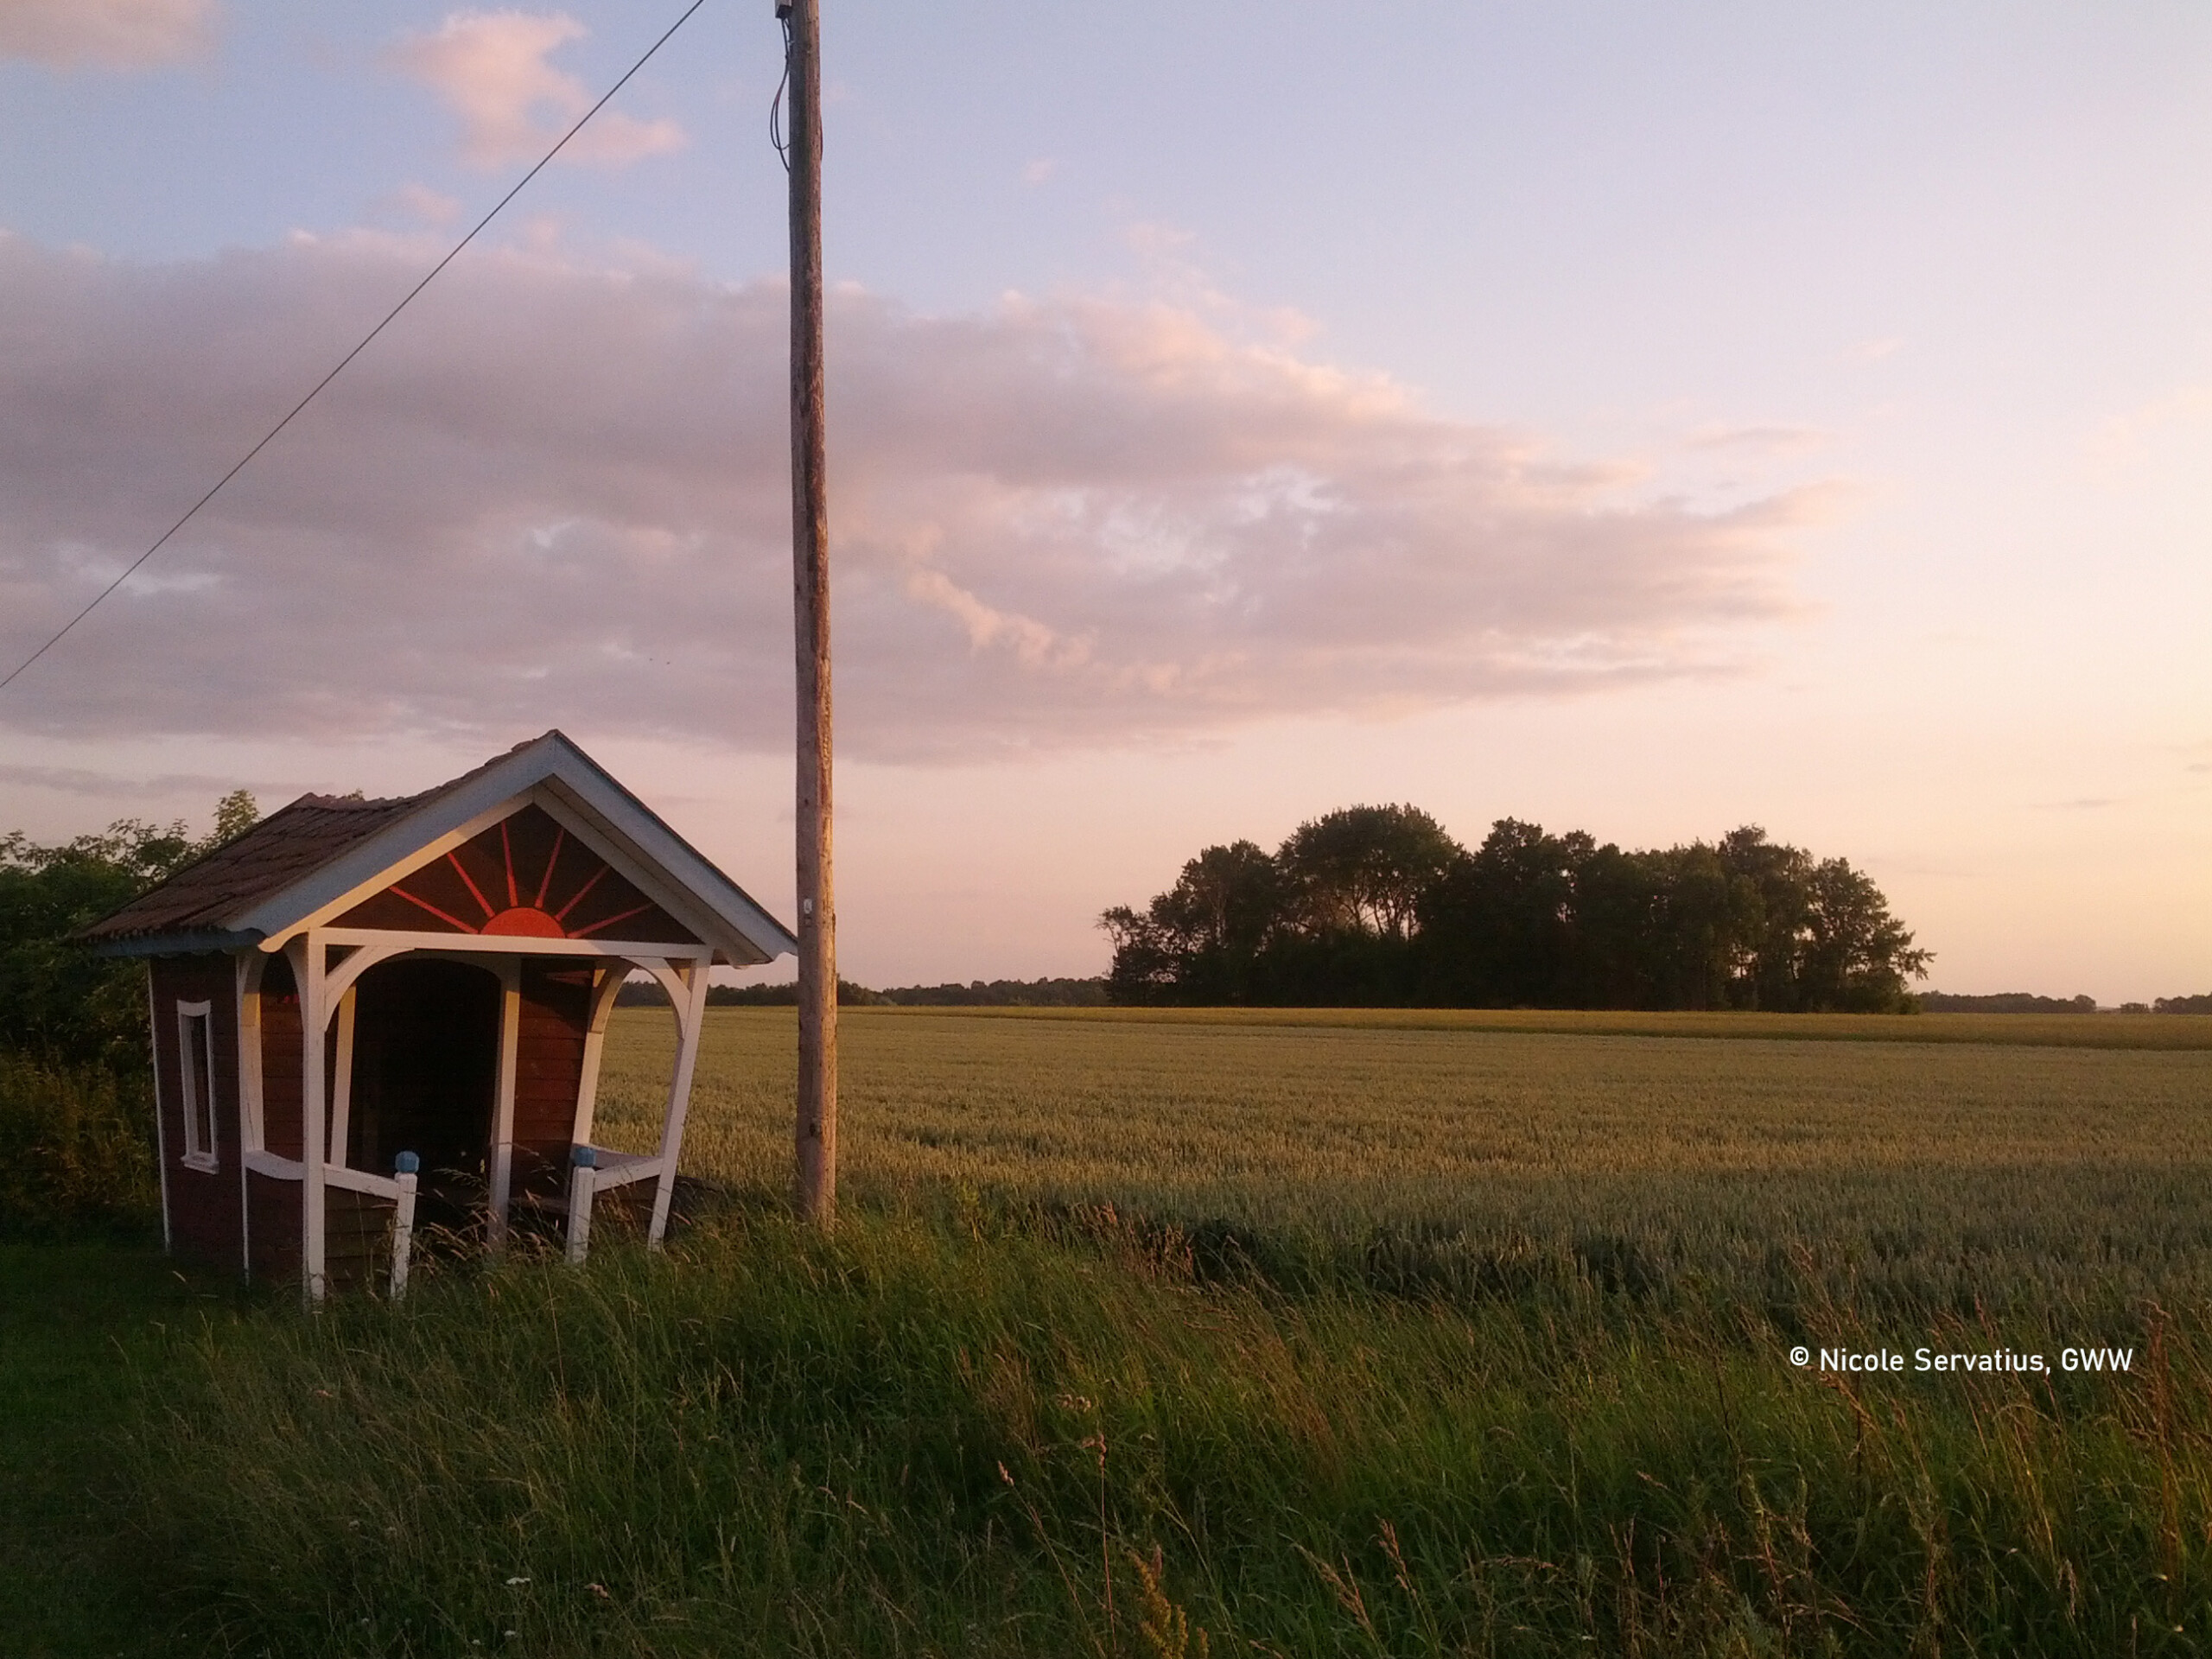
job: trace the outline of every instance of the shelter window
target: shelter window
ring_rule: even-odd
[[[207,1002],[178,1005],[180,1069],[185,1135],[184,1163],[211,1171],[218,1167],[214,1102],[214,1082],[211,1007]]]

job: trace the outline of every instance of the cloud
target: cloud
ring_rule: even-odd
[[[1694,430],[1684,441],[1684,448],[1694,450],[1721,451],[1784,459],[1816,451],[1833,442],[1833,435],[1815,428],[1784,424],[1764,424],[1746,426],[1710,425]]]
[[[57,68],[92,67],[127,70],[156,67],[200,56],[212,46],[218,9],[214,0],[5,0],[0,6],[0,58],[22,59]]]
[[[1755,626],[1787,613],[1789,533],[1820,507],[1806,492],[1717,512],[1624,497],[1622,468],[1559,461],[1523,435],[1433,416],[1401,384],[1310,361],[1170,305],[1012,297],[983,314],[931,318],[851,289],[831,296],[830,406],[840,740],[847,753],[918,760],[1180,738],[1283,715],[1381,715],[1510,695],[1563,695],[1741,669]],[[785,289],[717,285],[662,261],[607,270],[507,248],[458,264],[152,563],[0,700],[0,723],[48,734],[525,734],[551,724],[779,748],[791,710]],[[420,272],[429,245],[364,232],[160,267],[0,241],[0,649],[26,655],[217,478]]]
[[[2212,385],[2185,385],[2104,422],[2085,443],[2084,453],[2092,470],[2107,482],[2116,483],[2136,465],[2145,460],[2158,441],[2183,435],[2191,464],[2201,462],[2203,429],[2212,422]]]
[[[488,168],[537,160],[594,101],[583,82],[544,60],[554,49],[589,34],[584,24],[562,12],[544,15],[505,11],[453,14],[433,33],[406,37],[389,54],[396,67],[432,88],[464,121],[463,156],[473,165]],[[681,149],[689,140],[673,120],[641,121],[611,107],[601,112],[562,152],[563,160],[617,166]]]
[[[433,226],[442,227],[453,224],[461,213],[462,204],[456,199],[411,181],[386,194],[376,205],[404,217]]]
[[[188,791],[215,799],[238,786],[234,779],[200,773],[168,773],[146,779],[130,779],[84,769],[29,765],[0,764],[0,782],[22,788],[42,790],[105,799],[161,798]]]
[[[1020,175],[1022,182],[1034,187],[1046,182],[1054,175],[1058,165],[1057,158],[1045,157],[1032,160],[1024,166]]]

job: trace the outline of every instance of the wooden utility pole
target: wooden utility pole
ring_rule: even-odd
[[[791,373],[797,701],[796,829],[798,921],[796,1204],[801,1217],[826,1226],[834,1218],[836,1144],[836,968],[832,845],[832,713],[825,447],[818,0],[779,0],[776,12],[785,28],[789,109]]]

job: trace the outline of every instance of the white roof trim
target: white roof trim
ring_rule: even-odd
[[[572,816],[615,850],[642,887],[734,964],[753,966],[798,948],[791,932],[559,732],[553,732],[502,757],[282,890],[227,918],[228,928],[274,942],[342,912],[340,906],[382,887],[412,866],[442,852],[537,798],[558,816]]]

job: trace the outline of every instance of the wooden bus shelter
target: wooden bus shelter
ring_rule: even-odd
[[[426,1222],[481,1232],[495,1249],[524,1209],[560,1228],[571,1261],[584,1257],[595,1197],[652,1183],[648,1239],[658,1243],[668,1220],[712,964],[758,965],[796,948],[793,935],[556,730],[425,793],[385,801],[304,796],[82,933],[99,950],[148,959],[165,1243],[261,1278],[299,1275],[309,1298],[375,1276],[403,1293],[413,1231]],[[679,1044],[657,1150],[622,1154],[594,1144],[593,1117],[604,1038],[619,987],[638,969],[659,982],[676,1012]]]

